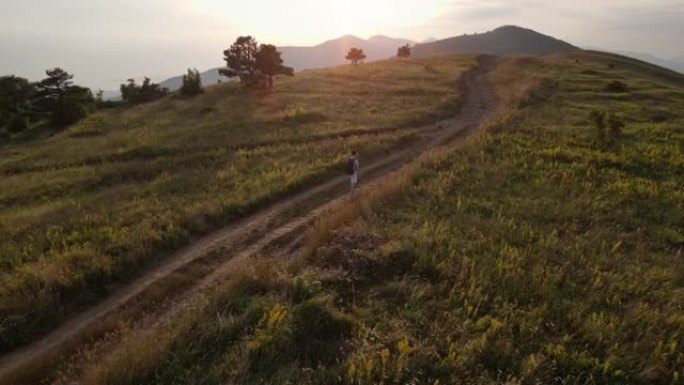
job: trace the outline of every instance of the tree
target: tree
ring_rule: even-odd
[[[411,48],[408,43],[404,45],[400,46],[397,51],[397,57],[402,58],[410,57],[411,55]]]
[[[355,48],[351,48],[346,57],[344,58],[351,61],[352,65],[356,65],[362,63],[365,58],[367,57],[364,53],[362,49]]]
[[[180,89],[181,95],[188,96],[194,96],[200,94],[204,92],[202,85],[201,77],[199,73],[196,69],[188,69],[187,74],[183,76],[182,85]]]
[[[227,77],[238,77],[243,84],[253,81],[256,70],[256,62],[255,55],[257,51],[257,41],[251,36],[239,36],[231,47],[223,52],[226,63],[226,68],[219,69],[220,74]]]
[[[162,87],[158,84],[152,83],[149,78],[145,77],[143,82],[140,86],[136,84],[134,79],[128,79],[128,84],[121,84],[120,89],[122,97],[122,100],[132,105],[149,102],[167,95],[169,91],[168,88]]]
[[[255,54],[255,67],[258,72],[266,77],[267,81],[267,88],[271,90],[273,83],[273,76],[282,74],[291,76],[294,72],[293,68],[285,66],[282,63],[281,54],[274,45],[266,44],[262,44],[259,49]]]
[[[47,113],[52,113],[58,109],[61,100],[67,88],[71,86],[72,84],[73,75],[60,68],[55,68],[46,71],[47,78],[44,79],[37,83],[38,93],[38,105]]]
[[[49,114],[53,123],[59,126],[64,126],[74,123],[87,115],[89,111],[94,105],[95,100],[90,89],[74,85],[72,81],[73,75],[60,68],[45,71],[48,77],[39,82],[37,85],[38,104],[45,113]]]
[[[34,97],[36,89],[34,84],[30,83],[27,79],[11,75],[0,77],[0,115],[7,115],[11,113],[18,113],[28,108],[32,97]]]
[[[7,125],[9,130],[13,132],[18,132],[28,127],[29,117],[31,116],[32,104],[36,91],[35,85],[27,80],[27,79],[11,75],[0,77],[0,127]]]
[[[52,96],[61,96],[72,84],[73,75],[60,68],[55,68],[51,70],[46,70],[46,74],[48,77],[42,80],[39,85],[43,93]]]
[[[66,88],[57,104],[58,107],[53,111],[52,118],[53,122],[59,126],[64,126],[72,124],[86,117],[95,105],[95,100],[90,89],[78,86],[70,86]]]

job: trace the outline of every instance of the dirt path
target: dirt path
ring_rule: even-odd
[[[48,366],[58,363],[65,345],[77,343],[80,333],[115,314],[128,304],[152,289],[165,278],[201,259],[211,259],[211,272],[203,276],[181,293],[167,293],[175,296],[174,302],[178,303],[192,295],[209,287],[236,265],[255,254],[273,242],[295,232],[322,213],[345,193],[348,187],[346,176],[341,176],[285,199],[203,238],[168,257],[154,269],[128,284],[96,305],[72,318],[41,339],[0,358],[0,383],[16,381],[13,374],[25,365],[29,367],[34,360]],[[477,68],[463,78],[466,95],[461,111],[455,118],[440,122],[421,139],[409,147],[391,154],[370,164],[362,164],[362,182],[386,175],[414,159],[420,153],[440,143],[456,138],[460,138],[473,131],[480,123],[494,112],[495,104],[493,93],[485,77],[486,73],[495,67],[496,59],[492,57],[482,57]],[[70,346],[69,352],[75,350],[75,346]]]

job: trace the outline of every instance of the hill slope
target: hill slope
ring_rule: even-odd
[[[311,230],[308,242],[290,253],[245,264],[202,302],[160,327],[131,334],[125,347],[104,359],[97,357],[85,371],[88,384],[238,383],[243,384],[369,384],[373,383],[476,384],[680,384],[684,341],[684,265],[680,264],[684,245],[684,179],[682,153],[684,142],[684,77],[643,63],[600,53],[582,52],[527,58],[502,58],[491,78],[506,112],[484,135],[459,148],[437,153],[419,161],[422,167],[364,192],[355,204],[345,203]],[[610,122],[622,121],[626,126],[606,132],[589,119],[595,109],[613,112]],[[615,80],[628,85],[619,93],[607,85]]]
[[[170,98],[126,109],[100,111],[52,138],[30,143],[18,143],[0,147],[0,272],[0,354],[8,352],[52,328],[87,303],[96,301],[172,252],[203,235],[313,183],[341,173],[341,166],[350,149],[356,149],[369,161],[410,144],[424,133],[424,125],[450,116],[460,102],[461,92],[456,86],[459,76],[476,63],[472,55],[450,55],[423,59],[384,62],[314,71],[276,79],[273,92],[266,95],[250,94],[237,84],[222,84],[208,88],[204,94],[192,99]]]
[[[418,44],[413,47],[412,53],[417,56],[441,53],[448,53],[465,52],[498,55],[532,55],[573,51],[580,49],[568,43],[539,33],[532,30],[513,26],[503,26],[492,31],[479,34],[458,36],[423,44]]]

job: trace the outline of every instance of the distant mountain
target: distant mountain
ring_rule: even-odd
[[[386,59],[395,55],[399,46],[406,44],[412,44],[413,42],[407,39],[397,39],[380,35],[374,36],[366,40],[351,35],[347,35],[336,39],[327,41],[321,44],[311,47],[279,47],[286,65],[293,67],[297,71],[306,69],[323,68],[343,64],[348,61],[344,58],[349,50],[354,47],[362,49],[367,56],[366,61],[372,61]]]
[[[367,56],[366,61],[382,60],[396,55],[398,47],[405,44],[414,44],[410,39],[398,39],[380,35],[374,36],[366,40],[351,35],[347,35],[310,47],[285,46],[277,48],[281,53],[285,65],[292,67],[297,71],[334,66],[346,63],[345,57],[350,48],[361,48]],[[218,80],[229,81],[224,77],[219,78],[218,67],[200,73],[203,85],[216,84]],[[161,86],[166,87],[173,91],[179,89],[182,84],[182,75],[159,82]]]
[[[504,26],[488,32],[470,35],[464,35],[440,40],[430,43],[418,44],[412,48],[412,54],[417,56],[441,53],[479,53],[497,55],[510,55],[523,54],[532,55],[579,50],[579,48],[565,42],[529,29],[513,26]]]
[[[532,30],[514,26],[504,26],[489,32],[471,35],[464,35],[435,41],[416,44],[411,40],[393,38],[381,35],[374,36],[366,40],[351,35],[347,35],[310,47],[286,46],[278,48],[282,55],[285,65],[292,67],[297,71],[335,66],[347,63],[344,57],[351,47],[361,48],[367,56],[366,61],[382,60],[396,55],[398,47],[405,44],[415,44],[411,52],[417,56],[439,53],[466,52],[481,53],[502,55],[513,54],[539,54],[577,50],[579,48],[557,39],[539,33]],[[216,84],[219,80],[230,81],[218,75],[218,67],[200,73],[203,85]],[[182,84],[182,76],[176,76],[160,82],[160,85],[172,91],[178,90]]]

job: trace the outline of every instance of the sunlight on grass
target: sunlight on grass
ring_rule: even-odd
[[[684,339],[684,271],[682,267],[684,201],[682,164],[684,79],[628,62],[614,65],[615,57],[588,52],[511,60],[492,75],[503,101],[508,101],[507,118],[494,134],[484,134],[460,149],[430,157],[419,168],[402,174],[350,207],[342,205],[315,226],[303,259],[278,263],[271,261],[246,268],[210,295],[198,312],[178,319],[178,325],[149,332],[148,341],[168,341],[160,351],[137,353],[136,347],[146,345],[129,338],[125,354],[113,354],[104,365],[95,361],[87,371],[94,383],[233,383],[256,384],[305,383],[548,384],[681,384]],[[588,113],[598,106],[618,113],[628,124],[610,144],[599,144]],[[605,82],[621,78],[632,91],[618,99],[604,89]],[[638,103],[643,92],[655,96],[657,104]],[[300,314],[310,314],[303,324]]]
[[[476,63],[473,55],[449,55],[427,59],[392,60],[353,67],[349,66],[304,72],[294,77],[278,79],[273,93],[259,96],[247,93],[235,83],[212,86],[194,100],[169,98],[128,109],[101,111],[54,137],[32,143],[0,147],[0,291],[0,352],[5,352],[32,339],[35,333],[51,329],[76,309],[105,295],[146,267],[195,238],[220,227],[294,191],[341,173],[343,160],[350,149],[357,149],[368,162],[415,141],[421,125],[451,116],[461,97],[456,85],[459,75]]]

